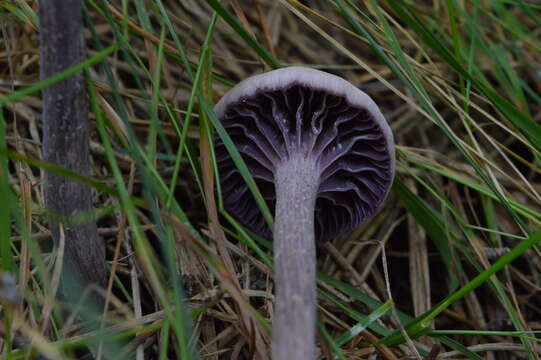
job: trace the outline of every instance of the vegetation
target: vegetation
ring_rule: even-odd
[[[223,209],[213,146],[215,137],[229,140],[211,108],[228,88],[252,74],[288,65],[303,65],[337,73],[374,97],[393,129],[397,146],[397,175],[391,195],[375,218],[352,233],[318,249],[319,320],[318,339],[322,359],[360,359],[376,353],[383,359],[539,359],[541,320],[541,231],[541,125],[541,6],[535,1],[507,0],[446,1],[258,0],[198,1],[86,0],[84,12],[88,60],[41,82],[39,78],[39,32],[37,0],[0,1],[0,243],[2,318],[2,359],[25,359],[32,353],[51,359],[82,358],[87,347],[99,359],[245,359],[268,358],[273,295],[272,243],[247,231]],[[92,289],[105,299],[107,311],[97,311],[56,300],[61,265],[47,227],[40,176],[47,169],[93,188],[98,230],[106,246],[108,289]],[[41,91],[79,71],[85,72],[92,121],[92,177],[84,177],[41,159]],[[233,153],[239,168],[269,223],[274,209],[268,209],[238,153]],[[17,280],[23,300],[13,295],[14,285],[11,273]]]

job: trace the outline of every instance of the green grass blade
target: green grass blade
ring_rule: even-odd
[[[508,253],[499,258],[495,263],[478,275],[464,286],[460,288],[422,316],[413,323],[408,325],[406,329],[411,336],[415,336],[419,334],[425,334],[427,331],[427,325],[431,322],[442,312],[457,301],[487,281],[492,276],[504,268],[519,257],[526,251],[536,245],[541,241],[541,230],[530,236],[528,239],[521,242]],[[402,339],[402,335],[398,333],[383,340],[388,344],[394,344],[397,340]]]
[[[219,120],[217,118],[211,107],[205,100],[201,99],[201,105],[207,114],[213,125],[216,131],[222,140],[226,148],[244,180],[253,195],[264,218],[270,228],[274,228],[274,222],[270,211],[245,163],[236,147]]]
[[[10,248],[11,244],[10,238],[11,234],[11,206],[9,206],[11,197],[11,189],[10,189],[8,176],[9,172],[7,152],[6,131],[6,124],[4,118],[4,111],[2,106],[0,104],[0,200],[4,205],[0,207],[0,249],[1,269],[7,271],[11,271],[14,264]]]
[[[207,0],[207,3],[221,16],[242,39],[248,44],[267,65],[274,69],[282,67],[282,64],[278,60],[274,59],[271,55],[257,40],[253,38],[237,19],[217,0]]]
[[[350,341],[358,335],[370,325],[386,314],[395,304],[389,300],[384,303],[368,315],[364,321],[359,322],[354,326],[335,340],[340,347]]]
[[[88,68],[102,61],[118,49],[118,45],[112,45],[99,52],[95,55],[82,62],[71,67],[51,77],[36,83],[26,88],[22,89],[0,98],[0,107],[10,103],[18,101],[27,96],[34,94],[63,80],[72,76],[78,72]]]

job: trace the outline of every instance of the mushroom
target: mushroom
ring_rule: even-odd
[[[316,297],[316,242],[328,241],[359,226],[376,212],[388,193],[393,180],[395,167],[394,142],[391,130],[377,106],[369,96],[342,78],[317,70],[300,67],[289,67],[254,76],[243,81],[228,92],[215,106],[216,114],[242,156],[269,207],[275,209],[273,245],[276,274],[276,303],[273,322],[272,357],[278,360],[315,359]],[[227,210],[252,231],[270,238],[272,234],[221,139],[216,140],[216,153],[224,204]]]

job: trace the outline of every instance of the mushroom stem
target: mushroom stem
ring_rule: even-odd
[[[272,358],[276,360],[297,359],[302,360],[307,359],[311,360],[316,358],[315,339],[316,317],[316,255],[314,217],[315,206],[320,177],[317,161],[312,158],[298,155],[283,162],[275,169],[276,203],[274,238],[274,257],[276,272],[276,301],[273,325]]]

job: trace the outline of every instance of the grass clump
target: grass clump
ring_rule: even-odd
[[[322,358],[359,359],[378,351],[382,358],[501,359],[539,359],[539,337],[540,211],[541,89],[541,6],[528,1],[366,1],[215,1],[119,1],[86,0],[84,16],[89,59],[52,78],[39,81],[37,1],[0,1],[0,260],[3,272],[15,275],[23,300],[3,303],[2,358],[23,359],[31,353],[54,359],[80,358],[85,347],[101,349],[95,357],[153,359],[237,359],[268,358],[273,295],[271,244],[242,227],[222,206],[213,142],[216,136],[227,137],[212,111],[213,104],[235,83],[255,73],[289,65],[309,66],[338,74],[373,96],[391,125],[397,142],[397,177],[390,198],[372,222],[318,250],[319,287],[319,346]],[[58,263],[45,220],[40,175],[46,169],[92,186],[100,234],[107,247],[109,289],[94,289],[110,304],[106,314],[69,306],[55,299],[58,282]],[[41,160],[41,90],[77,71],[85,71],[91,108],[93,177],[85,178]],[[274,209],[268,209],[238,153],[236,162],[270,224]],[[81,311],[101,325],[93,330],[74,320]]]

